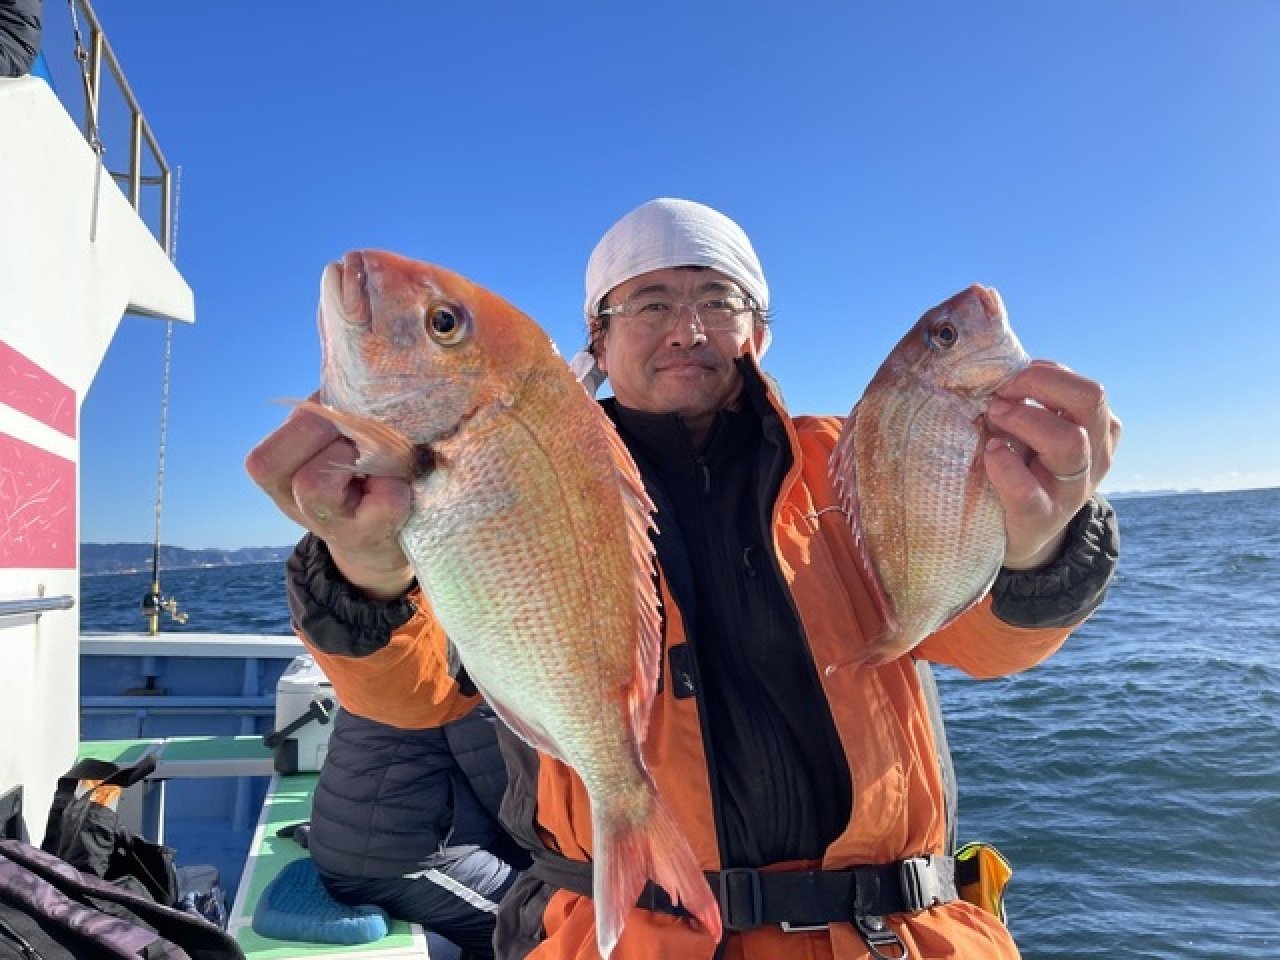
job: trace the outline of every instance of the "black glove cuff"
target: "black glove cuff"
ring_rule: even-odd
[[[1071,626],[1080,623],[1100,605],[1116,569],[1119,549],[1119,532],[1115,511],[1103,497],[1096,495],[1071,519],[1062,551],[1054,562],[1036,571],[1000,571],[991,589],[993,611],[998,618],[1011,625],[1034,628]]]
[[[294,628],[302,632],[314,646],[327,653],[345,656],[366,656],[386,646],[394,632],[412,618],[416,609],[407,596],[389,601],[372,600],[349,584],[337,569],[323,540],[310,533],[303,537],[286,563],[286,591]]]

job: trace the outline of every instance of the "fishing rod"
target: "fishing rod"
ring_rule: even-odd
[[[166,335],[163,368],[156,493],[154,508],[154,532],[152,558],[152,580],[149,592],[144,595],[141,606],[143,615],[148,619],[148,635],[158,635],[160,618],[162,611],[179,624],[187,623],[188,613],[178,611],[177,598],[162,596],[159,573],[163,495],[173,332],[173,321],[166,321]],[[167,240],[171,262],[176,262],[182,174],[182,167],[178,166],[175,172],[175,189],[171,233]]]

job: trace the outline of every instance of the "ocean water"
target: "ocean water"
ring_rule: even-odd
[[[961,792],[961,838],[993,841],[1012,862],[1015,874],[1006,898],[1011,928],[1027,960],[1122,958],[1161,960],[1280,960],[1280,488],[1256,491],[1118,500],[1123,559],[1106,603],[1049,662],[1017,676],[981,683],[944,669],[939,677]],[[281,564],[164,573],[163,586],[192,617],[186,627],[166,626],[165,631],[287,632]],[[83,626],[86,631],[139,630],[138,604],[150,581],[146,575],[86,577],[82,589]]]
[[[176,598],[178,611],[188,614],[188,621],[183,625],[162,614],[160,629],[163,633],[218,633],[291,634],[285,595],[283,562],[249,564],[160,571],[162,596]],[[141,615],[141,601],[151,590],[151,573],[89,575],[81,579],[81,632],[137,632],[147,630],[147,620]]]
[[[1280,489],[1118,500],[1122,561],[1104,605],[1051,660],[1017,677],[979,683],[948,674],[942,692],[961,790],[961,835],[990,839],[1012,859],[1015,873],[1008,896],[1011,928],[1027,958],[1280,958]]]

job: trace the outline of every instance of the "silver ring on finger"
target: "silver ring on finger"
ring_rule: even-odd
[[[1045,468],[1053,478],[1061,482],[1071,482],[1083,478],[1091,470],[1091,461],[1087,459],[1083,466],[1073,472],[1066,474],[1059,474],[1048,469],[1047,465]]]

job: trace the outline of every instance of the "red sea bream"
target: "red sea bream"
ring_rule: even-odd
[[[866,578],[876,596],[884,622],[883,632],[864,649],[853,653],[847,662],[882,663],[907,653],[986,594],[1000,568],[1005,546],[1003,511],[985,473],[984,448],[989,436],[984,410],[995,390],[1030,362],[1011,328],[996,290],[975,285],[926,312],[888,355],[848,418],[830,464],[845,510],[864,548]]]
[[[505,723],[532,746],[572,767],[591,798],[596,935],[599,952],[608,958],[647,879],[659,883],[718,941],[722,930],[718,908],[686,838],[656,790],[641,753],[659,670],[660,620],[652,574],[651,505],[631,457],[601,409],[583,390],[542,329],[510,304],[452,272],[385,252],[355,252],[324,270],[318,318],[324,353],[322,403],[306,406],[334,421],[358,445],[362,472],[405,476],[411,480],[414,507],[399,537],[425,596],[477,687]]]

